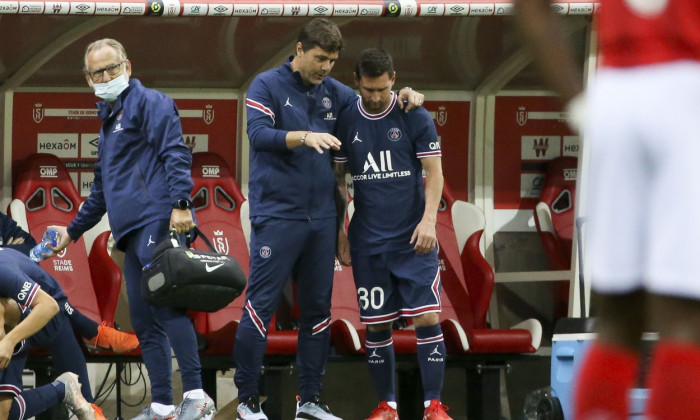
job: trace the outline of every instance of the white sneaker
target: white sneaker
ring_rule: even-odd
[[[237,419],[242,420],[268,420],[268,418],[261,409],[258,396],[250,396],[246,401],[239,404],[237,408]]]
[[[77,416],[79,420],[92,420],[89,415],[92,411],[91,405],[87,402],[83,396],[77,374],[70,372],[65,372],[55,379],[57,381],[63,383],[65,391],[63,403],[67,406],[70,411]]]
[[[297,395],[297,407],[295,420],[342,420],[342,419],[332,414],[328,406],[320,401],[320,396],[315,396],[313,400],[302,405],[300,403],[300,397]]]
[[[176,407],[177,420],[203,420],[205,417],[210,416],[216,412],[214,401],[209,396],[205,394],[204,398],[200,399],[186,398],[182,401],[180,405]]]

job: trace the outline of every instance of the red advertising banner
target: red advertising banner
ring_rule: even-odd
[[[579,156],[579,137],[572,134],[568,126],[559,100],[555,97],[537,96],[500,96],[496,98],[495,109],[494,154],[494,208],[499,209],[533,209],[538,201],[544,179],[545,168],[548,161],[560,156]]]
[[[441,145],[443,172],[446,184],[451,188],[455,199],[467,201],[468,197],[468,174],[470,119],[471,102],[461,101],[435,101],[425,101],[424,106],[433,117]]]
[[[24,159],[32,153],[50,153],[60,158],[68,169],[75,184],[82,196],[88,196],[94,178],[93,173],[94,165],[97,159],[97,146],[101,121],[97,116],[96,97],[90,93],[50,93],[21,92],[13,94],[12,138],[12,172],[14,181]],[[232,172],[236,174],[237,124],[238,101],[234,99],[189,99],[174,99],[179,110],[182,124],[184,140],[193,152],[206,151],[216,152],[222,156],[229,166]]]

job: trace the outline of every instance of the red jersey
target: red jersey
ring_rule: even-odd
[[[680,60],[691,60],[700,61],[700,0],[602,0],[598,18],[599,44],[603,66],[625,67]]]

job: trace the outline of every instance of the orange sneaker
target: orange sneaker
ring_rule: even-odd
[[[385,401],[379,403],[378,407],[374,409],[370,416],[367,420],[399,420],[397,410],[388,405]]]
[[[110,350],[116,353],[121,353],[131,351],[135,349],[139,346],[139,341],[135,334],[120,331],[108,326],[104,322],[98,326],[98,332],[97,336],[91,339],[86,339],[85,342],[94,349],[101,349]]]
[[[103,414],[101,407],[93,403],[90,405],[93,410],[94,419],[97,420],[107,420]]]
[[[448,406],[444,405],[438,400],[431,400],[430,405],[424,410],[423,420],[452,420],[452,418],[448,416],[446,412],[449,408]]]

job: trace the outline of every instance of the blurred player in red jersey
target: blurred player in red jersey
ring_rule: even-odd
[[[654,352],[646,385],[650,390],[646,416],[651,419],[700,419],[700,284],[697,278],[700,268],[695,243],[700,236],[700,220],[696,212],[700,190],[695,171],[700,149],[700,0],[602,0],[596,23],[599,37],[600,67],[583,103],[581,77],[561,30],[561,24],[550,10],[550,0],[516,0],[518,21],[550,86],[559,92],[571,111],[580,118],[585,146],[591,151],[588,185],[586,263],[593,290],[599,295],[596,325],[598,339],[587,353],[576,384],[574,410],[576,419],[628,419],[628,392],[635,382],[639,365],[640,339],[643,330],[655,330],[661,334]]]

